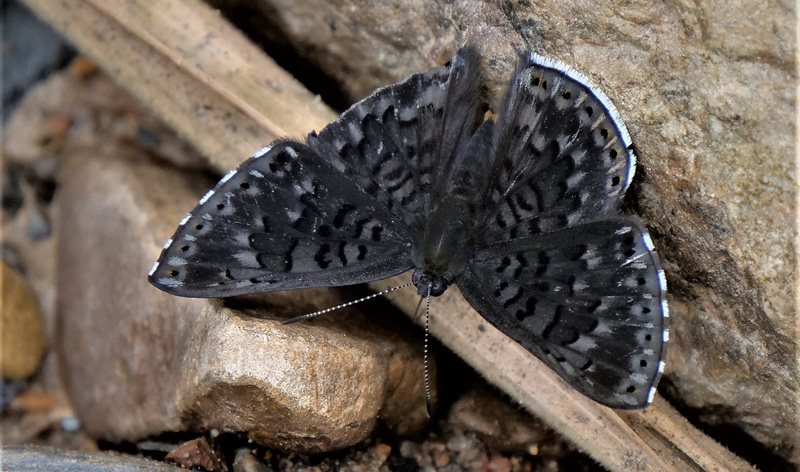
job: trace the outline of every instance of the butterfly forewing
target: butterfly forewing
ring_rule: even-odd
[[[154,285],[173,294],[197,297],[220,297],[285,289],[356,284],[396,275],[412,267],[409,256],[411,236],[406,224],[355,185],[344,173],[304,144],[280,140],[247,161],[237,170],[225,176],[215,189],[209,192],[183,221],[151,271],[150,280]]]
[[[618,408],[633,408],[645,405],[661,372],[666,328],[665,280],[647,234],[637,221],[628,217],[617,216],[601,221],[576,226],[546,235],[533,236],[486,247],[478,252],[459,281],[459,287],[467,300],[487,320],[541,359],[587,396],[607,405]]]
[[[474,49],[463,49],[457,54],[449,67],[438,67],[421,74],[414,74],[400,83],[381,88],[349,109],[335,122],[309,138],[309,144],[322,154],[342,161],[352,179],[368,194],[374,197],[401,216],[408,225],[420,225],[429,206],[429,191],[434,172],[442,168],[457,155],[455,151],[459,144],[469,138],[477,106],[477,66]]]
[[[629,135],[611,102],[583,76],[562,63],[531,54],[514,76],[506,96],[493,139],[495,162],[495,179],[488,198],[488,209],[485,215],[484,237],[486,241],[497,241],[556,230],[612,212],[617,209],[635,170],[635,156],[632,151]]]

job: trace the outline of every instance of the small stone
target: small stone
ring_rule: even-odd
[[[484,448],[480,446],[480,441],[475,437],[474,433],[466,434],[462,431],[456,430],[451,433],[447,441],[447,447],[456,458],[457,463],[462,464],[469,464],[478,462],[485,458],[485,453]]]
[[[488,444],[498,450],[522,453],[527,452],[532,444],[537,444],[546,438],[551,439],[554,435],[544,424],[523,410],[512,405],[497,392],[486,386],[472,388],[456,401],[451,408],[448,418],[450,423],[455,427],[474,432]]]
[[[506,457],[502,456],[493,456],[489,461],[483,468],[483,472],[510,472],[512,469],[512,463],[510,459]]]
[[[422,455],[422,449],[419,443],[414,442],[412,441],[406,440],[401,442],[399,450],[401,457],[416,460],[418,464]]]
[[[223,472],[225,468],[220,459],[210,445],[205,437],[201,437],[182,444],[177,447],[165,457],[165,462],[172,464],[177,464],[183,468],[190,469],[198,467],[211,472]]]
[[[2,347],[0,347],[0,369],[4,379],[19,380],[29,377],[35,372],[41,361],[47,344],[43,331],[36,297],[23,278],[3,261],[2,266],[2,293],[3,297],[0,318],[0,331],[2,338]]]
[[[61,427],[63,431],[71,433],[79,432],[81,425],[80,420],[74,416],[68,416],[61,419]]]
[[[75,58],[71,63],[69,67],[70,72],[75,76],[79,78],[84,78],[88,77],[93,74],[97,71],[97,65],[91,60],[88,57],[80,55]]]
[[[380,443],[375,446],[375,453],[378,455],[384,456],[388,456],[392,453],[392,448],[389,444]]]
[[[447,450],[443,447],[433,450],[433,462],[436,467],[443,467],[450,463],[450,456]]]
[[[250,449],[245,448],[241,448],[236,451],[235,458],[232,465],[233,467],[233,472],[271,472],[272,470],[267,464],[257,458]]]

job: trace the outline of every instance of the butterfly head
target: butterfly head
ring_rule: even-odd
[[[429,295],[432,296],[439,296],[443,294],[448,287],[448,283],[444,277],[438,276],[427,271],[426,270],[417,268],[414,272],[412,278],[412,283],[417,287],[419,295],[424,297]]]

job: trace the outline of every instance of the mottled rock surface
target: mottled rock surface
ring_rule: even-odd
[[[596,81],[617,105],[633,136],[641,160],[629,200],[651,229],[670,284],[673,327],[666,377],[672,397],[693,408],[706,411],[705,422],[734,425],[779,454],[800,465],[800,386],[798,382],[798,332],[793,269],[796,265],[795,98],[795,7],[788,2],[728,3],[711,0],[666,3],[594,1],[496,3],[470,0],[391,2],[266,0],[248,3],[260,8],[273,28],[264,30],[331,75],[354,100],[376,87],[446,60],[467,39],[482,49],[490,100],[495,98],[512,69],[517,52],[527,48],[566,61]],[[239,2],[217,0],[222,8]]]

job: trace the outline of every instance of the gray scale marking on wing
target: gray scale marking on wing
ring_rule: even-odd
[[[494,143],[499,161],[496,165],[497,176],[490,194],[490,207],[485,216],[487,242],[552,231],[615,211],[624,195],[634,159],[621,138],[620,131],[603,105],[588,88],[560,72],[533,64],[520,70],[512,82],[497,129]]]
[[[399,83],[382,88],[349,109],[335,122],[324,128],[318,135],[309,137],[309,144],[325,155],[335,154],[342,161],[343,167],[366,193],[372,195],[393,211],[398,212],[408,224],[416,223],[428,207],[428,198],[431,176],[436,158],[437,145],[441,132],[450,68],[439,67],[420,74],[415,74]]]
[[[662,307],[664,294],[659,283],[660,264],[644,243],[644,231],[634,218],[614,217],[543,236],[535,236],[489,247],[480,251],[458,283],[465,297],[481,315],[569,380],[584,394],[607,405],[620,408],[640,407],[646,403],[650,388],[660,376],[659,365],[664,351],[662,337],[665,326]]]
[[[409,269],[410,235],[391,213],[366,196],[342,174],[302,143],[278,142],[265,154],[247,161],[226,181],[218,185],[211,196],[194,210],[191,217],[176,232],[173,243],[163,253],[150,280],[171,293],[190,296],[213,297],[304,287],[346,285],[388,277]],[[298,157],[293,159],[288,149]]]

